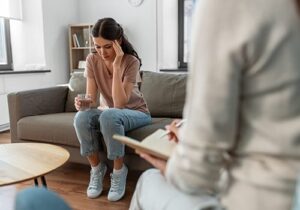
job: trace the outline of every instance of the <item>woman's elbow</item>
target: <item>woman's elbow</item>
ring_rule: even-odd
[[[125,100],[121,100],[114,102],[114,108],[123,109],[125,108],[129,101],[129,99],[123,99]]]
[[[127,103],[123,102],[117,102],[115,103],[114,104],[114,108],[123,109],[125,108]]]

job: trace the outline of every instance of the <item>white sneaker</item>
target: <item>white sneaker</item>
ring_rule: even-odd
[[[123,171],[119,174],[113,173],[111,173],[111,186],[107,197],[109,201],[117,201],[121,199],[124,196],[125,192],[126,184],[126,180],[128,172],[128,169],[124,163]]]
[[[100,170],[93,172],[91,169],[90,174],[90,180],[89,185],[87,189],[87,196],[90,198],[95,198],[99,196],[102,192],[103,188],[103,179],[105,175],[107,170],[107,166],[105,164],[101,164],[100,169]]]

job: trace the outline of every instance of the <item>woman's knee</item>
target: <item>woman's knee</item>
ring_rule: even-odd
[[[112,124],[116,124],[121,123],[120,116],[120,109],[113,108],[109,108],[111,109],[108,109],[102,112],[102,113],[99,120],[102,127],[103,126],[111,126]]]
[[[96,112],[92,110],[87,110],[89,111],[81,111],[77,112],[74,118],[74,127],[78,129],[86,129],[91,127],[92,128],[96,128],[98,124],[99,113],[96,113]]]
[[[89,116],[87,112],[83,111],[78,111],[75,116],[74,119],[74,120],[73,124],[75,128],[79,128],[84,125],[87,125]]]

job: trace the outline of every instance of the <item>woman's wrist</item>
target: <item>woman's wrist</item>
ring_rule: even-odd
[[[114,67],[113,70],[113,74],[120,74],[121,72],[121,68],[117,67]]]
[[[114,69],[113,74],[113,78],[117,78],[116,77],[121,79],[122,78],[122,74],[120,69]]]

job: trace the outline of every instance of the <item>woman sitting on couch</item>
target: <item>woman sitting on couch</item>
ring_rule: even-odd
[[[114,168],[111,177],[111,186],[108,195],[108,200],[112,201],[116,201],[122,198],[125,193],[126,180],[128,169],[123,163],[124,151],[124,145],[111,138],[113,134],[125,135],[126,132],[141,126],[148,125],[151,121],[151,117],[144,99],[139,91],[137,83],[138,74],[141,63],[138,55],[126,38],[120,25],[113,18],[104,18],[97,21],[92,30],[93,41],[95,45],[96,52],[89,55],[86,60],[87,64],[85,72],[87,79],[87,83],[86,94],[91,95],[92,105],[96,105],[97,94],[100,93],[105,100],[105,107],[99,107],[95,109],[90,109],[86,111],[80,111],[83,105],[77,96],[75,99],[75,107],[79,111],[76,115],[74,121],[74,125],[80,144],[81,155],[87,157],[92,169],[91,170],[90,180],[86,195],[90,198],[96,198],[101,194],[103,187],[102,182],[107,169],[106,165],[100,161],[99,155],[100,141],[100,135],[102,135],[105,142],[108,160],[109,159],[114,161]]]

